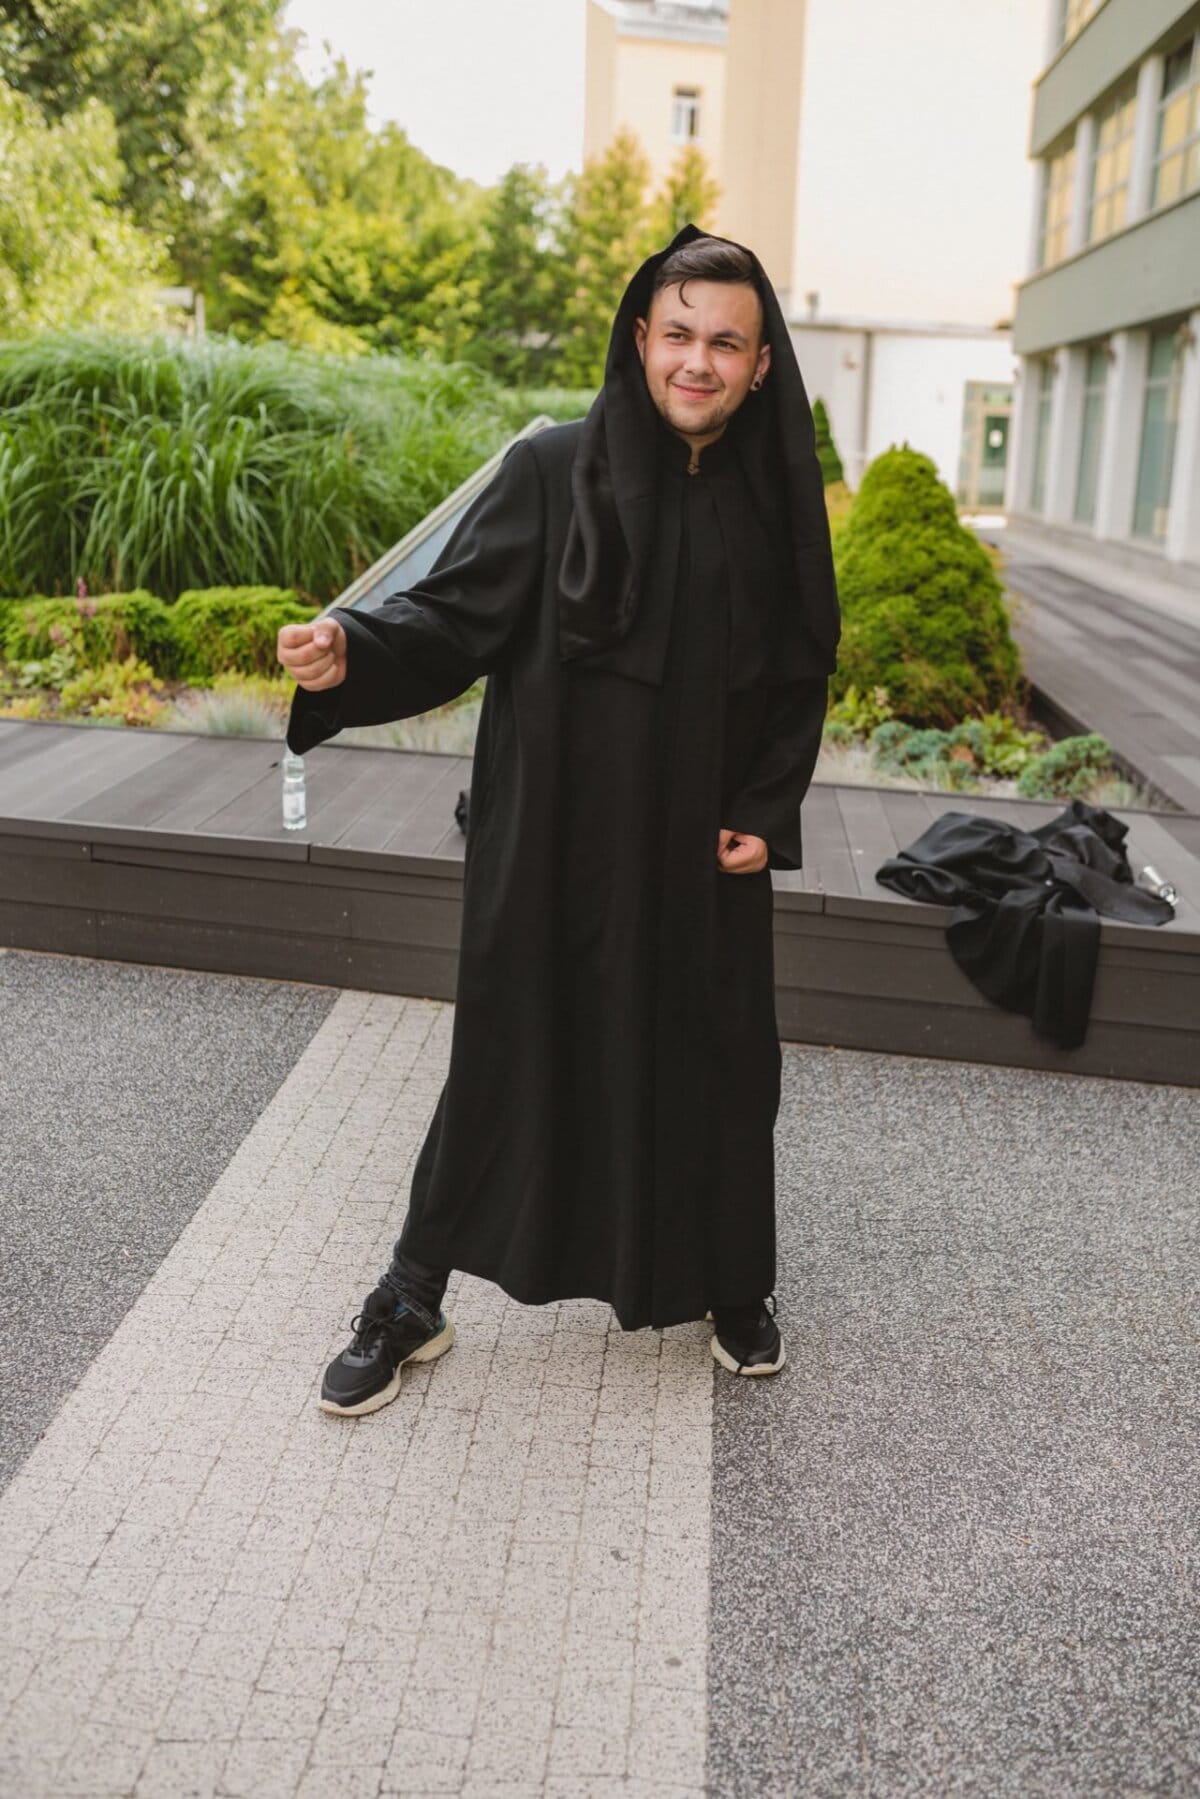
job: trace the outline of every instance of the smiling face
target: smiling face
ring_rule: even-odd
[[[753,382],[765,378],[770,359],[770,346],[762,341],[763,314],[756,287],[742,281],[712,281],[693,276],[680,285],[666,287],[653,294],[648,319],[636,320],[635,339],[651,398],[667,425],[696,448],[715,440],[744,400]]]

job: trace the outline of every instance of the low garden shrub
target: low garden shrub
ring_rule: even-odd
[[[976,536],[958,521],[954,498],[939,478],[932,460],[906,445],[886,451],[869,465],[846,522],[835,538],[835,557],[844,628],[830,692],[838,700],[853,687],[861,694],[884,686],[896,715],[918,726],[949,727],[966,715],[1013,704],[1022,689],[1020,663],[994,562]]]
[[[1026,765],[1017,780],[1018,793],[1030,799],[1047,799],[1086,797],[1098,784],[1120,777],[1114,762],[1112,748],[1104,737],[1094,732],[1062,739]]]
[[[169,610],[160,599],[144,590],[91,597],[9,600],[0,607],[0,653],[6,661],[21,663],[47,659],[70,648],[77,661],[91,665],[120,661],[131,654],[147,661],[164,677],[174,673],[175,639]]]
[[[58,716],[69,718],[79,716],[116,721],[128,725],[154,725],[159,721],[168,704],[157,685],[153,668],[131,653],[122,660],[84,671],[64,683],[59,696]]]
[[[276,651],[278,629],[284,624],[307,621],[321,609],[300,599],[288,589],[262,587],[258,588],[221,588],[184,592],[170,609],[179,674],[185,679],[206,681],[228,670],[267,676],[280,671]]]
[[[276,587],[235,587],[191,591],[169,606],[152,594],[140,592],[95,597],[12,600],[0,604],[0,658],[16,667],[15,685],[58,687],[82,670],[122,662],[131,655],[149,664],[156,678],[208,683],[225,672],[279,676],[276,643],[280,625],[310,619],[319,609],[290,590]]]

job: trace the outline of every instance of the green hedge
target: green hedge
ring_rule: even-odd
[[[168,607],[157,597],[142,590],[87,599],[49,598],[4,601],[0,609],[0,651],[6,660],[16,662],[46,658],[67,641],[75,643],[81,660],[93,665],[124,660],[131,652],[165,675],[172,673],[175,640]]]
[[[229,669],[248,674],[284,674],[276,657],[277,632],[283,624],[306,621],[320,611],[320,607],[301,601],[293,591],[259,586],[255,588],[221,588],[183,592],[171,610],[179,659],[179,673],[187,680],[202,680]]]
[[[82,599],[50,598],[0,600],[0,657],[13,664],[46,659],[69,645],[82,665],[93,667],[124,660],[131,653],[149,664],[158,678],[205,682],[226,671],[283,676],[275,654],[279,626],[309,619],[320,610],[288,589],[258,586],[192,590],[171,605],[144,591]]]

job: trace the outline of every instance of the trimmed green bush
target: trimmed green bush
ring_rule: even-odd
[[[310,620],[321,608],[301,601],[293,590],[265,587],[233,587],[184,592],[169,610],[172,621],[179,674],[186,680],[205,681],[225,671],[235,670],[247,674],[270,675],[280,671],[276,653],[277,634],[281,625]]]
[[[838,587],[843,613],[843,633],[831,691],[836,700],[853,685],[862,693],[878,686],[886,688],[896,715],[916,725],[950,726],[965,715],[1013,703],[1020,691],[1020,663],[994,565],[980,541],[958,521],[953,496],[940,480],[932,460],[906,445],[883,452],[867,469],[848,520],[835,542]]]
[[[1030,799],[1051,800],[1086,796],[1099,782],[1116,777],[1119,772],[1114,765],[1112,748],[1101,734],[1089,733],[1062,739],[1027,765],[1017,780],[1018,793]]]
[[[123,660],[131,654],[150,664],[161,677],[174,673],[175,639],[168,607],[159,598],[143,590],[81,599],[53,598],[5,601],[0,608],[0,656],[13,663],[45,659],[69,643],[75,647],[79,660],[94,666]]]

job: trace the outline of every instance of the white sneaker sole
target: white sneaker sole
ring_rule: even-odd
[[[768,1375],[776,1373],[786,1364],[786,1351],[781,1337],[779,1356],[774,1362],[740,1366],[721,1345],[715,1333],[710,1340],[710,1346],[713,1356],[722,1366],[735,1375],[752,1376]]]
[[[321,1409],[339,1416],[356,1416],[366,1414],[381,1408],[396,1398],[400,1390],[402,1369],[410,1363],[423,1362],[435,1359],[451,1348],[455,1340],[455,1327],[453,1321],[448,1319],[442,1331],[419,1346],[398,1365],[391,1380],[386,1387],[364,1400],[348,1407],[319,1396],[318,1404]]]

